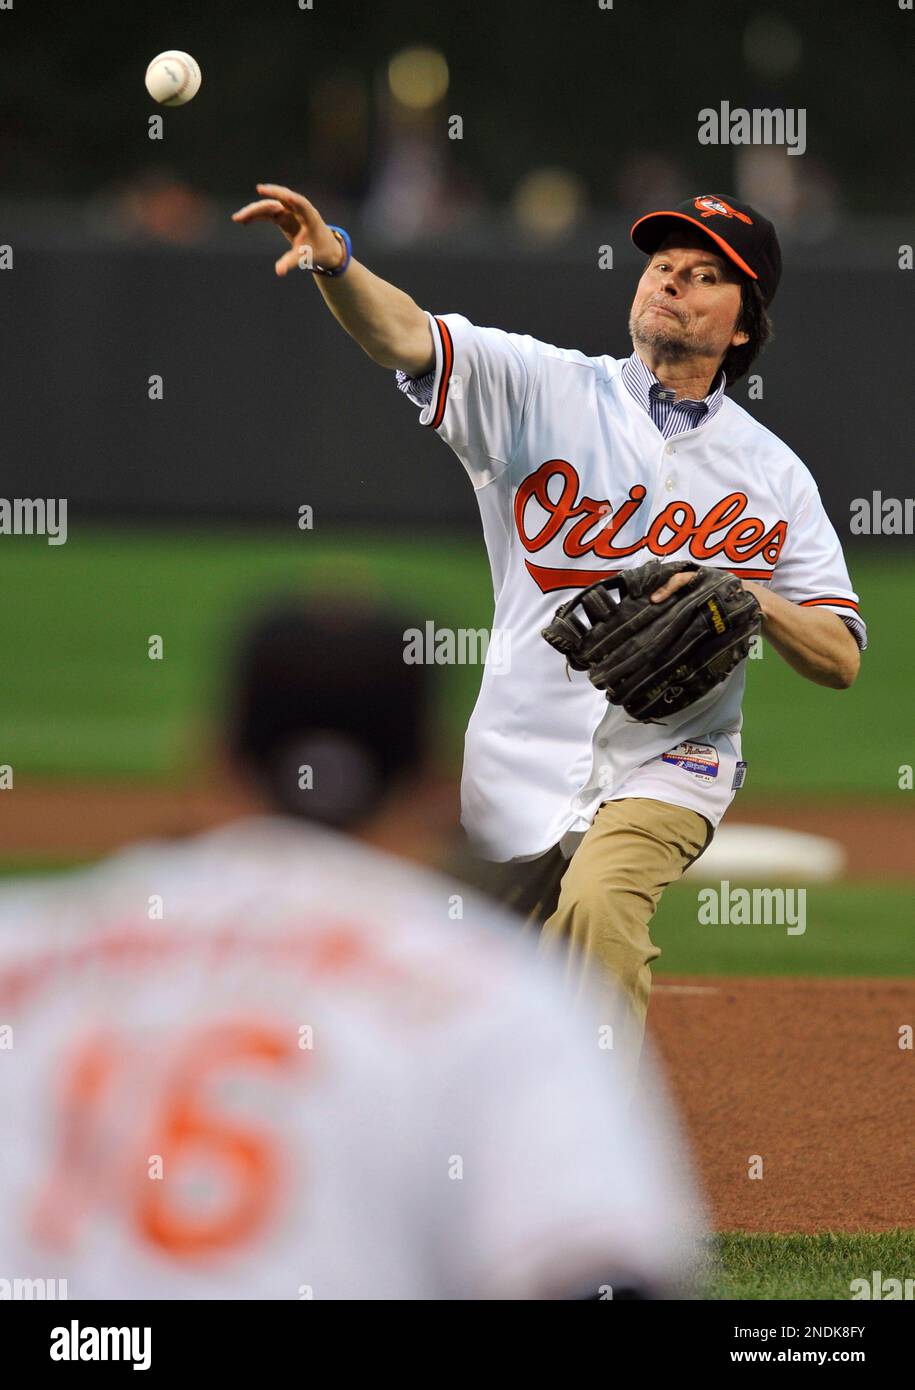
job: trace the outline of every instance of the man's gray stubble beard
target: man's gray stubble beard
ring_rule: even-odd
[[[649,348],[658,352],[668,360],[684,359],[694,354],[695,347],[687,337],[675,338],[660,327],[648,329],[634,317],[630,319],[629,328],[631,339],[636,347]]]

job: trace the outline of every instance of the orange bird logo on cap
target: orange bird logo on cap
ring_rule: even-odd
[[[703,217],[709,217],[713,215],[721,215],[729,218],[734,217],[747,224],[752,225],[752,218],[733,208],[727,203],[714,195],[703,195],[695,199],[695,205]]]

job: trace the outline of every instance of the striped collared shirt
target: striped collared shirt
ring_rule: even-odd
[[[664,387],[653,373],[634,351],[623,365],[621,374],[623,382],[630,394],[647,412],[664,439],[668,439],[692,429],[698,428],[710,421],[720,409],[723,402],[726,382],[724,372],[719,370],[711,391],[702,401],[687,399],[676,400],[674,391]]]
[[[726,382],[724,372],[720,371],[713,384],[713,389],[702,401],[686,399],[675,400],[673,391],[663,387],[659,380],[635,352],[623,364],[622,379],[631,396],[644,408],[663,437],[668,439],[684,432],[701,427],[715,416],[723,403]],[[431,371],[420,378],[411,378],[401,370],[396,370],[396,382],[399,389],[418,405],[427,405],[431,400],[435,373]]]
[[[395,374],[397,387],[418,405],[425,406],[431,402],[435,375],[434,369],[419,377],[411,377],[401,369],[397,369]]]

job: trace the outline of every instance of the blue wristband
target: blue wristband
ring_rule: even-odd
[[[345,256],[340,266],[334,269],[327,269],[317,266],[313,267],[313,272],[330,277],[337,277],[343,274],[348,267],[352,256],[352,246],[351,239],[347,231],[343,228],[332,224],[328,224],[330,231],[338,233],[343,240],[345,249]]]

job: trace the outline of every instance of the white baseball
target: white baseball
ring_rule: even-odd
[[[156,102],[169,106],[178,106],[187,103],[197,94],[202,82],[201,70],[194,58],[187,53],[179,51],[166,51],[156,56],[150,63],[146,71],[145,82],[146,88]]]

